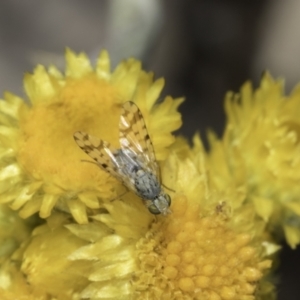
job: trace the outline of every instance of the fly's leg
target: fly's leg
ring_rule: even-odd
[[[162,186],[170,191],[175,193],[175,190],[172,189],[168,187],[162,183],[161,184]]]

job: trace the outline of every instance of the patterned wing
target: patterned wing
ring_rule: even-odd
[[[128,101],[122,106],[122,110],[119,125],[120,143],[122,149],[129,149],[135,153],[140,161],[150,168],[152,172],[155,176],[159,178],[159,171],[158,166],[156,161],[154,149],[149,135],[146,126],[145,121],[140,110],[134,102]]]
[[[136,190],[134,182],[134,178],[128,176],[124,170],[128,166],[124,166],[123,153],[119,150],[112,148],[109,143],[98,138],[90,135],[84,132],[79,131],[74,133],[74,139],[78,146],[87,154],[103,169],[122,182],[126,187],[135,192]]]
[[[87,154],[103,169],[109,173],[123,182],[123,179],[121,175],[118,171],[119,165],[115,155],[117,152],[117,150],[113,149],[108,142],[103,141],[100,139],[81,131],[79,131],[74,133],[73,137],[78,146]]]

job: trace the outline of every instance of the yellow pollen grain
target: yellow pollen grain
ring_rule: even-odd
[[[200,267],[204,265],[206,261],[206,258],[203,256],[198,256],[200,257],[196,258],[196,262],[195,262],[198,267]]]
[[[197,228],[197,224],[194,222],[187,222],[184,224],[184,228],[185,230],[191,232],[189,233],[193,233],[195,232]]]
[[[179,265],[179,264],[181,260],[180,256],[179,256],[175,254],[170,254],[166,256],[166,263],[170,266],[175,266]]]
[[[227,265],[227,266],[232,267],[236,267],[240,262],[240,260],[236,257],[232,257],[228,260]]]
[[[219,238],[223,235],[219,234],[218,233],[218,237],[215,240],[214,245],[214,249],[218,250],[222,250],[222,254],[224,251],[224,240],[223,242],[221,238]]]
[[[239,251],[238,256],[242,261],[246,261],[252,258],[255,253],[255,249],[252,247],[244,247]]]
[[[191,237],[192,239],[192,235],[187,232],[181,232],[177,234],[176,239],[178,241],[182,243],[185,243],[189,241],[190,239]]]
[[[212,224],[212,220],[208,217],[204,217],[206,218],[202,218],[199,223],[200,227],[207,228],[211,228]]]
[[[207,236],[210,240],[211,239],[215,238],[217,234],[217,230],[213,229],[211,229],[207,232]]]
[[[231,231],[227,231],[228,239],[228,241],[233,240],[237,239],[236,238],[236,234],[235,233]]]
[[[182,271],[185,276],[194,276],[197,272],[197,268],[193,265],[188,265],[184,267]]]
[[[179,283],[179,288],[183,291],[190,292],[194,291],[195,287],[195,285],[194,281],[190,278],[187,278],[185,277],[180,279],[178,285]]]
[[[206,276],[197,276],[195,282],[197,287],[201,288],[205,288],[209,287],[210,283],[210,278]]]
[[[240,247],[241,247],[249,243],[251,239],[251,236],[247,234],[239,234],[236,238],[236,244]]]
[[[225,276],[224,283],[225,286],[229,286],[233,285],[234,279],[230,276],[226,277]]]
[[[206,261],[207,266],[208,264],[212,264],[219,263],[218,257],[216,255],[212,254],[210,255],[208,255]]]
[[[219,265],[222,265],[227,263],[228,257],[227,255],[223,255],[221,254],[219,255],[217,260]]]
[[[152,256],[148,256],[146,259],[148,265],[155,266],[157,264],[157,260],[156,257]]]
[[[187,249],[188,247],[188,249],[192,249],[196,247],[197,247],[197,243],[196,242],[191,240],[192,241],[189,241]]]
[[[198,218],[199,214],[199,207],[198,205],[193,207],[189,206],[188,208],[185,212],[185,218],[188,220],[194,220]]]
[[[215,273],[217,268],[215,267],[217,266],[209,264],[207,265],[206,265],[202,268],[201,273],[206,276],[210,276],[214,274]]]
[[[224,285],[224,278],[219,276],[214,276],[212,277],[211,278],[211,285],[216,287]]]
[[[222,300],[220,296],[215,292],[213,291],[209,291],[207,298],[209,300]]]
[[[226,266],[221,266],[219,270],[218,269],[218,274],[222,276],[226,276],[230,274],[231,273],[231,269]]]
[[[240,283],[240,290],[242,290],[244,294],[252,295],[255,292],[256,286],[255,284],[246,283],[242,283],[241,285]]]
[[[175,279],[178,273],[178,271],[175,267],[169,266],[167,266],[164,270],[164,272],[165,276],[169,278],[170,279]]]
[[[194,235],[194,237],[196,240],[197,241],[202,242],[204,238],[205,234],[205,232],[201,230],[202,231],[198,230],[200,231],[196,231]]]
[[[179,232],[182,226],[180,223],[175,220],[175,221],[169,223],[168,227],[167,228],[167,232],[170,234],[175,234]]]
[[[258,264],[258,266],[261,270],[269,268],[272,266],[272,261],[270,260],[266,260],[264,261],[263,261]]]
[[[222,287],[220,295],[221,295],[222,299],[227,300],[236,299],[236,292],[234,288],[232,287]]]
[[[258,269],[250,267],[248,267],[244,270],[243,275],[243,277],[246,278],[247,281],[253,282],[259,280],[261,278],[262,274]]]
[[[196,253],[192,251],[186,251],[182,253],[182,258],[183,262],[188,263],[189,263],[193,262],[196,256]]]
[[[177,204],[172,207],[172,212],[174,215],[175,216],[181,216],[185,214],[187,207],[187,201],[186,197],[182,196],[181,196],[174,198],[174,203],[176,203]]]
[[[169,253],[176,254],[180,252],[181,252],[182,248],[182,244],[179,242],[177,241],[173,241],[169,243],[167,247],[167,250]]]
[[[234,242],[230,242],[225,245],[225,249],[228,254],[232,254],[233,253],[239,248],[237,244]]]

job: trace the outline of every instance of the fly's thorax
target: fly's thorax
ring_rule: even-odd
[[[161,187],[159,182],[157,178],[154,174],[147,170],[142,169],[138,169],[136,173],[135,180],[135,185],[137,192],[140,197],[144,199],[153,200],[158,197],[161,192]]]
[[[148,210],[153,214],[161,214],[165,215],[169,213],[170,212],[169,208],[171,204],[171,199],[169,195],[162,192],[162,193],[158,194],[160,195],[153,200],[152,200],[148,206]]]

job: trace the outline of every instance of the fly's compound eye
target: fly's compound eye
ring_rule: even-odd
[[[165,194],[166,201],[167,201],[169,207],[171,204],[171,197],[167,194]]]
[[[161,196],[153,201],[148,207],[148,209],[151,213],[156,215],[159,214],[166,214],[168,211],[168,207],[170,207],[171,203],[171,197],[167,194],[163,194],[165,195]]]
[[[149,209],[150,213],[155,214],[153,215],[161,214],[161,213],[157,207],[153,204],[152,204],[148,206],[148,211]]]

